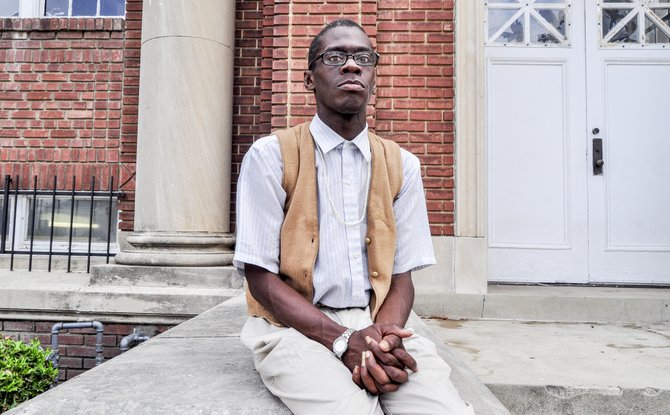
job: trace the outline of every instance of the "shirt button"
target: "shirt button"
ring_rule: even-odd
[[[378,272],[375,271],[371,273],[371,275],[373,278],[377,278],[379,276]]]
[[[361,256],[359,254],[355,254],[352,256],[356,259],[357,259]]]
[[[368,244],[372,243],[371,242],[371,239],[366,237],[365,239],[365,243]]]

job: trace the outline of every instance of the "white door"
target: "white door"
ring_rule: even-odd
[[[588,30],[586,45],[588,124],[589,141],[602,139],[602,175],[593,175],[592,167],[588,176],[589,216],[590,281],[600,282],[649,283],[670,283],[670,109],[668,103],[670,93],[670,0],[659,1],[639,0],[617,1],[595,1],[586,11],[587,22],[595,22],[596,30]]]
[[[508,1],[487,1],[486,50],[487,74],[487,158],[489,279],[520,282],[543,281],[584,282],[588,272],[587,184],[586,141],[575,137],[583,137],[586,126],[584,111],[585,95],[583,17],[583,2],[579,1]]]
[[[660,3],[644,0],[580,1],[558,0],[496,0],[487,2],[487,140],[489,272],[491,281],[584,283],[589,282],[670,283],[670,167],[662,161],[670,155],[670,140],[663,125],[665,113],[670,114],[662,104],[669,97],[670,29],[666,30],[669,0]],[[602,170],[594,175],[593,139],[601,139]],[[647,27],[647,36],[633,41],[635,27]],[[632,18],[627,13],[642,13],[649,22],[641,17]]]

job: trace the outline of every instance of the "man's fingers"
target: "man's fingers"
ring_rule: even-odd
[[[361,371],[359,365],[355,366],[353,371],[352,374],[352,378],[353,382],[357,384],[360,388],[365,388],[361,378]]]
[[[385,385],[391,383],[390,379],[384,370],[383,367],[378,364],[373,354],[369,351],[364,353],[367,369],[370,374],[374,379],[378,385]]]
[[[368,371],[367,366],[366,359],[366,355],[367,351],[362,353],[362,358],[360,370],[360,374],[361,380],[364,386],[367,391],[374,395],[378,395],[380,393],[375,382],[373,378]]]
[[[378,361],[385,365],[391,366],[395,366],[402,369],[404,367],[393,354],[386,352],[381,350],[380,346],[381,345],[369,336],[365,338],[367,346],[368,346]]]
[[[402,347],[399,347],[392,350],[391,352],[398,360],[402,364],[414,372],[418,372],[418,366],[414,358]]]
[[[394,392],[398,390],[399,386],[398,384],[391,383],[389,384],[379,386],[380,391],[385,394],[388,393]]]
[[[380,326],[382,338],[388,335],[395,335],[401,338],[406,338],[410,337],[415,333],[411,330],[407,329],[401,327],[394,324],[384,324]]]
[[[402,345],[402,338],[394,334],[386,334],[379,343],[379,348],[385,352],[389,352],[394,349]]]
[[[382,365],[382,366],[386,373],[393,383],[400,384],[404,383],[408,381],[409,376],[407,371],[393,366]]]

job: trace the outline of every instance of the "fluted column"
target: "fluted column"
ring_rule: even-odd
[[[128,245],[116,257],[116,264],[171,266],[215,266],[231,264],[234,238],[229,232],[233,68],[235,12],[235,2],[226,0],[145,0],[143,5],[135,211],[135,232],[127,237]]]

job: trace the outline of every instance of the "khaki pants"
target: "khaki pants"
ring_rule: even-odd
[[[242,343],[252,351],[256,368],[269,391],[282,400],[295,415],[318,415],[325,414],[352,415],[400,415],[443,415],[450,414],[461,415],[474,414],[472,407],[463,401],[449,379],[451,368],[437,355],[435,346],[431,341],[416,334],[404,341],[405,349],[416,359],[419,370],[415,373],[410,372],[409,381],[401,386],[396,392],[379,396],[374,396],[359,388],[351,379],[351,373],[341,361],[328,349],[291,328],[278,328],[260,318],[250,317],[243,328],[241,336]],[[337,310],[322,308],[323,312],[339,324],[361,330],[372,323],[367,309],[351,309]]]

